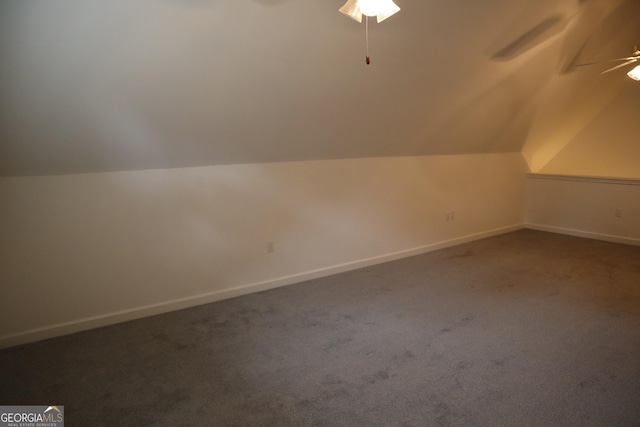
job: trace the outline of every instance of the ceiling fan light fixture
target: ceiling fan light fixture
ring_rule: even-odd
[[[362,16],[376,17],[378,24],[399,11],[400,11],[400,7],[395,4],[392,0],[349,0],[338,10],[342,13],[360,23],[362,22]]]
[[[358,0],[349,0],[338,10],[342,13],[360,23],[362,23],[362,12]]]
[[[627,73],[628,76],[634,80],[639,81],[640,81],[640,65],[638,66],[637,66]]]
[[[369,47],[369,17],[376,17],[378,24],[399,11],[400,7],[395,4],[392,0],[347,0],[345,4],[337,10],[342,13],[360,23],[363,21],[363,15],[366,17],[365,24],[366,56],[366,64],[370,64]]]

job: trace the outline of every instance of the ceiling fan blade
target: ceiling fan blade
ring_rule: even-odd
[[[599,74],[602,74],[607,73],[626,66],[631,64],[637,62],[638,58],[634,58],[622,64],[618,65],[614,67],[604,71]]]
[[[580,67],[584,66],[601,64],[620,61],[637,61],[640,57],[624,57],[626,58],[621,58],[603,61],[599,61],[586,63],[576,64],[575,67]]]
[[[637,22],[637,18],[640,13],[640,0],[598,1],[578,0],[579,5],[575,24],[569,30],[565,38],[560,64],[560,74],[567,74],[571,72],[581,63],[587,60],[595,58],[607,45],[611,41],[611,37],[627,26],[633,21]],[[630,58],[621,60],[629,60]]]
[[[593,2],[579,2],[578,10],[573,17],[571,25],[565,35],[561,53],[560,64],[560,74],[566,74],[572,71],[580,60],[591,39],[594,28],[597,28],[598,23],[603,21],[603,16],[604,10]]]

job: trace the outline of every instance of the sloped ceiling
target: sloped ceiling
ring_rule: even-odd
[[[396,0],[402,11],[381,24],[370,24],[370,66],[364,63],[364,27],[337,12],[343,0],[75,0],[37,1],[0,0],[0,176],[55,174],[280,161],[384,156],[522,152],[533,170],[540,170],[623,92],[634,91],[632,105],[638,105],[639,88],[621,72],[600,76],[598,66],[576,68],[575,64],[629,55],[631,46],[640,41],[640,2],[636,0]]]

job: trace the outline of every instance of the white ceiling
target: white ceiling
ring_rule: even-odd
[[[640,42],[640,0],[396,0],[402,11],[382,23],[370,25],[370,66],[364,63],[364,27],[337,12],[343,0],[74,0],[36,1],[0,0],[0,176],[53,174],[334,158],[500,152],[534,151],[570,121],[576,135],[625,87],[640,93],[622,71],[600,76],[601,66],[575,68],[575,64],[629,55],[632,44]],[[553,104],[553,117],[543,114]]]

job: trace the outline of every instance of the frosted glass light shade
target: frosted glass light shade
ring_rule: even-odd
[[[401,10],[392,0],[348,0],[339,10],[340,12],[361,23],[363,15],[372,17],[376,15],[378,24],[379,23]]]
[[[640,81],[640,65],[638,66],[637,66],[626,74],[633,79],[637,81]]]

